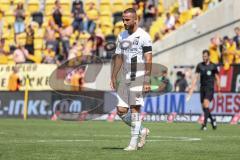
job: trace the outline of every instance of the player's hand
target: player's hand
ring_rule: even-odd
[[[192,95],[188,94],[186,97],[186,102],[188,102],[191,98]]]
[[[116,82],[116,78],[112,78],[110,83],[111,89],[115,90],[116,88],[116,84],[117,84]]]
[[[186,101],[188,102],[190,100],[193,93],[193,89],[190,89],[186,97]]]
[[[150,84],[151,83],[145,82],[144,83],[143,88],[144,86],[143,90],[144,88],[144,92],[150,92],[151,89]]]

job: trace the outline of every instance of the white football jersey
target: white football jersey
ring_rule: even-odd
[[[145,69],[144,71],[145,65],[144,66],[145,61],[144,54],[147,53],[152,53],[152,42],[150,36],[147,32],[140,28],[138,28],[135,32],[130,35],[129,35],[127,30],[124,31],[120,33],[117,40],[116,49],[115,53],[118,54],[122,54],[124,58],[123,59],[123,73],[125,76],[126,80],[136,81],[135,80],[135,78],[138,77],[143,76],[145,73]]]

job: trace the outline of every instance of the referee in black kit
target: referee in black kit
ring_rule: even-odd
[[[194,90],[197,81],[200,77],[200,97],[203,110],[204,114],[204,122],[202,125],[201,130],[207,130],[207,122],[208,118],[210,118],[212,127],[215,130],[217,127],[215,118],[214,120],[209,110],[209,105],[213,98],[214,94],[214,81],[216,80],[218,92],[218,96],[221,96],[220,89],[220,80],[218,74],[219,73],[216,65],[210,62],[209,57],[210,54],[208,50],[203,50],[202,54],[203,62],[199,63],[196,68],[196,75],[193,80],[192,85],[189,91],[189,93],[187,97],[187,100],[189,100]]]

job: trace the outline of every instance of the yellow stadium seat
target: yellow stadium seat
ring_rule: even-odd
[[[192,8],[190,11],[192,16],[200,15],[202,12],[200,8],[199,7],[194,7],[196,8]]]
[[[111,4],[110,0],[101,0],[99,8],[100,12],[101,11],[111,10],[112,6],[111,8]]]
[[[179,7],[178,2],[175,2],[171,7],[170,5],[169,11],[172,15],[173,14],[177,12]]]
[[[3,18],[4,22],[8,24],[12,24],[10,25],[14,24],[15,20],[15,17],[13,11],[10,11],[10,10],[6,12],[4,17]]]
[[[113,3],[112,7],[113,11],[113,13],[120,12],[122,12],[125,4],[124,4],[122,0],[114,0]]]
[[[164,7],[161,3],[159,6],[158,4],[158,14],[160,14],[164,13],[165,9],[164,11]]]
[[[90,35],[89,33],[85,32],[81,33],[79,36],[79,40],[81,44],[85,44],[88,39],[89,39]]]
[[[103,35],[106,35],[104,36],[112,34],[113,26],[111,22],[106,21],[101,24],[101,28]]]
[[[24,31],[23,33],[17,34],[16,37],[16,44],[18,44],[25,45],[26,43],[26,34]]]
[[[186,11],[182,12],[179,18],[180,23],[183,24],[192,19],[192,16],[191,11]]]
[[[135,0],[125,0],[125,5],[124,9],[128,8],[132,8],[132,4],[135,3]]]
[[[101,12],[100,13],[100,17],[99,18],[100,22],[107,21],[112,21],[112,13],[109,11],[103,11]]]
[[[99,6],[98,1],[99,0],[85,0],[84,7],[85,10],[89,10],[89,7],[91,3],[92,3],[96,4],[94,6],[95,9],[98,9],[98,4]]]
[[[8,48],[9,51],[9,46],[12,45],[14,45],[15,44],[14,39],[14,29],[13,28],[10,30],[9,30],[6,28],[4,28],[3,33],[3,38],[5,38],[5,44]]]
[[[60,0],[61,7],[64,12],[66,12],[70,13],[71,11],[71,0]]]
[[[46,0],[45,5],[45,14],[47,15],[51,15],[53,11],[53,9],[55,5],[55,0]]]
[[[27,11],[29,11],[31,13],[38,12],[40,9],[40,5],[39,0],[29,0],[27,4]]]
[[[8,64],[8,56],[6,55],[0,54],[0,64]]]
[[[36,49],[34,51],[34,55],[33,60],[34,62],[39,64],[40,62],[41,64],[42,58],[42,50]]]
[[[35,38],[34,41],[34,49],[39,49],[39,50],[43,49],[43,39],[41,38]]]
[[[9,11],[10,7],[10,1],[4,0],[0,0],[0,7],[1,5],[0,9],[5,12],[8,11]]]
[[[19,3],[23,3],[24,5],[25,0],[13,0],[15,6],[16,5]]]

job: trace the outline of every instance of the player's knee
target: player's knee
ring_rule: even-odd
[[[117,114],[120,116],[124,115],[128,113],[128,108],[121,107],[117,107]]]
[[[209,100],[205,99],[203,102],[203,108],[208,108],[209,106],[209,102],[210,104]]]
[[[131,113],[139,113],[140,111],[140,107],[142,106],[137,106],[139,105],[135,106],[131,106]]]

